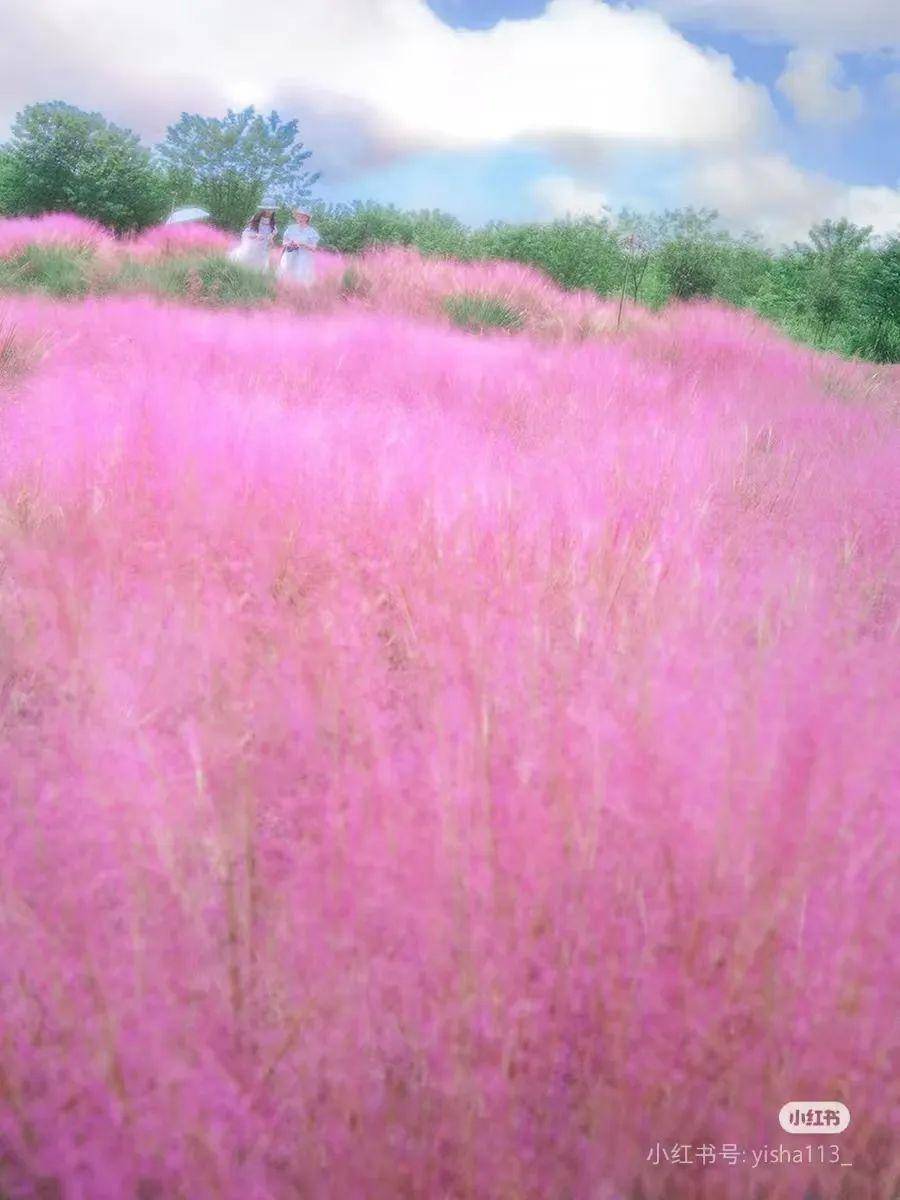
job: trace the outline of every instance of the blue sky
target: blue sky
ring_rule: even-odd
[[[519,19],[540,16],[547,6],[545,0],[429,0],[429,7],[445,22],[451,26],[474,29],[486,29],[503,19]]]
[[[897,191],[900,180],[900,90],[891,96],[890,75],[900,80],[900,63],[893,48],[828,47],[827,39],[822,43],[835,68],[831,88],[839,96],[858,90],[861,111],[857,117],[816,119],[800,109],[779,83],[789,64],[789,56],[804,46],[774,22],[771,29],[738,30],[713,26],[707,19],[670,20],[672,30],[696,46],[727,56],[737,77],[765,87],[776,118],[764,151],[814,180],[826,179],[838,187]],[[516,146],[475,153],[430,153],[323,188],[328,198],[340,201],[365,196],[413,208],[447,208],[471,223],[495,219],[536,219],[547,214],[532,186],[535,181],[553,174],[559,165],[541,149]],[[622,206],[657,209],[696,201],[683,187],[685,159],[680,152],[635,144],[614,149],[594,178],[581,176],[581,184],[601,190],[612,211]],[[446,25],[459,29],[487,31],[503,20],[534,20],[547,10],[546,0],[428,0],[429,7]],[[891,227],[890,200],[886,216],[875,206],[885,226]],[[900,229],[900,194],[893,223]],[[446,188],[446,179],[453,179],[452,198]],[[752,212],[743,222],[752,228]]]
[[[781,121],[781,141],[793,159],[808,169],[821,170],[861,184],[896,184],[900,173],[900,109],[891,110],[884,100],[884,79],[900,65],[884,55],[851,53],[841,56],[846,82],[861,88],[867,101],[863,120],[836,127],[798,122],[791,104],[776,85],[792,48],[791,43],[761,40],[693,24],[679,30],[698,44],[710,47],[730,57],[738,74],[764,84],[769,90]]]
[[[346,204],[357,199],[371,199],[411,209],[442,209],[473,225],[498,220],[529,221],[546,219],[548,213],[534,189],[536,181],[554,176],[559,167],[554,158],[536,149],[514,147],[505,149],[467,153],[424,153],[381,170],[369,172],[335,184],[323,178],[317,190],[326,200]],[[682,200],[678,182],[681,156],[623,146],[604,169],[604,195],[611,210],[638,205],[647,210],[677,207]]]
[[[546,214],[529,187],[534,181],[553,173],[557,166],[551,158],[539,151],[513,147],[472,154],[429,154],[333,186],[325,179],[320,190],[335,202],[347,202],[363,196],[411,208],[439,208],[452,211],[463,220],[475,224],[493,220],[521,221],[542,219]],[[677,186],[672,186],[672,169],[659,154],[642,152],[639,148],[622,148],[614,168],[615,191],[623,206],[636,202],[650,208],[674,207],[679,201]],[[521,20],[539,17],[547,7],[546,0],[428,0],[428,7],[446,24],[457,29],[488,30],[502,20]],[[446,180],[452,178],[452,199],[448,198]]]
[[[154,5],[122,5],[119,0],[42,0],[40,5],[0,6],[0,139],[18,109],[35,100],[58,99],[100,110],[153,142],[183,110],[214,114],[250,103],[296,117],[323,177],[318,195],[332,201],[375,199],[403,207],[444,209],[473,224],[495,219],[522,220],[690,205],[716,208],[733,229],[754,229],[773,244],[801,236],[813,221],[844,215],[883,234],[900,229],[900,5],[893,0],[537,0],[268,0],[264,22],[253,8],[228,0],[155,0]]]

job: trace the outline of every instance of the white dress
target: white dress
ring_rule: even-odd
[[[310,225],[301,225],[294,223],[285,228],[281,242],[285,248],[278,269],[278,274],[280,278],[308,286],[315,280],[315,258],[314,249],[321,242],[320,234]],[[297,249],[290,249],[291,244],[297,244]]]
[[[267,219],[261,219],[258,232],[249,225],[243,230],[240,243],[228,254],[231,260],[244,266],[266,272],[269,267],[269,254],[275,231],[274,224]]]

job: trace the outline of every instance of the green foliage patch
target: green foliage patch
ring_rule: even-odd
[[[273,201],[287,213],[290,206],[306,198],[319,175],[304,169],[311,153],[298,138],[297,120],[284,121],[274,112],[264,117],[251,106],[238,112],[229,110],[223,119],[183,113],[178,122],[168,128],[166,138],[157,149],[157,154],[166,171],[172,195],[181,203],[196,203],[206,208],[217,226],[236,231],[243,227],[259,203],[273,195]]]
[[[460,293],[443,298],[443,306],[445,311],[455,325],[470,332],[483,333],[489,331],[498,330],[512,333],[521,330],[524,324],[524,315],[501,298],[485,294],[469,293]]]
[[[152,282],[162,292],[195,302],[217,306],[251,306],[274,298],[275,284],[272,277],[215,255],[201,257],[169,260],[137,272],[137,282]]]
[[[131,131],[111,124],[100,113],[89,113],[60,101],[27,106],[15,119],[9,144],[4,147],[0,164],[0,203],[7,213],[29,215],[45,212],[69,212],[95,220],[119,233],[143,228],[162,219],[169,201],[165,178],[148,151]]]
[[[31,245],[15,256],[0,260],[0,291],[38,291],[62,298],[78,298],[89,293],[108,294],[127,292],[150,292],[173,296],[190,302],[220,307],[255,305],[275,298],[274,279],[217,255],[196,256],[147,262],[126,258],[112,266],[100,263],[90,254],[62,247]]]
[[[91,290],[91,254],[62,247],[33,244],[11,257],[0,259],[0,290],[13,291],[42,291],[61,298],[75,298],[83,296]]]

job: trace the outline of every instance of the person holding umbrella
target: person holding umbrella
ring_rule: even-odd
[[[315,264],[314,253],[319,247],[321,239],[319,233],[311,224],[311,214],[307,209],[300,207],[293,210],[293,223],[287,226],[282,236],[282,252],[278,267],[278,278],[304,286],[311,286],[315,277]]]
[[[243,231],[240,243],[228,254],[231,260],[244,266],[264,272],[268,270],[271,245],[276,232],[275,221],[276,205],[268,201],[263,201]]]

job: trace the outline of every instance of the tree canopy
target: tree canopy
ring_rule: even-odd
[[[308,197],[320,174],[307,171],[306,164],[312,153],[298,138],[297,120],[283,121],[275,111],[264,117],[251,106],[238,112],[229,109],[224,119],[183,113],[178,122],[168,128],[166,139],[158,148],[159,159],[169,173],[170,187],[180,202],[195,202],[208,209],[214,222],[226,228],[240,229],[258,204],[269,196],[280,205],[292,205]]]
[[[165,179],[134,133],[108,122],[101,114],[86,112],[61,101],[30,105],[17,115],[0,166],[0,202],[9,213],[29,215],[50,211],[69,211],[98,221],[121,233],[152,224],[163,216],[168,202]]]

